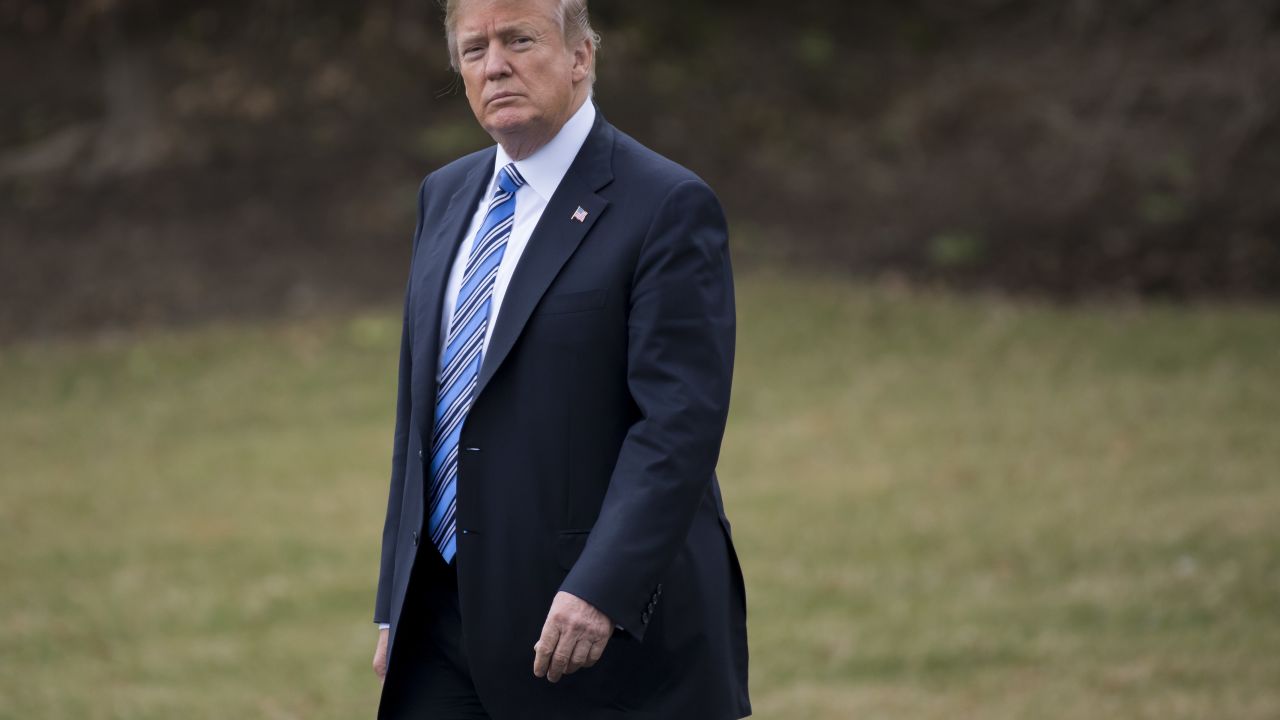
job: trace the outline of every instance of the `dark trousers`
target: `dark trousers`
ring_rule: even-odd
[[[489,716],[480,701],[471,678],[463,644],[461,618],[458,597],[456,568],[447,563],[428,545],[418,552],[395,640],[394,654],[383,691],[378,716],[380,720],[488,720]]]

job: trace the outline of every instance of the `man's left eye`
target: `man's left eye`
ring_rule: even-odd
[[[532,41],[532,39],[528,37],[518,37],[513,41],[513,45],[517,45],[518,46],[530,44]]]

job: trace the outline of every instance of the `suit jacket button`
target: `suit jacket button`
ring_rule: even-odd
[[[420,449],[418,452],[418,457],[420,460],[424,459],[424,451]]]
[[[412,541],[414,546],[417,547],[419,543],[419,535],[417,531],[412,532]]]

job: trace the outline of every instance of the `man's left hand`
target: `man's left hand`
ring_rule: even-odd
[[[554,683],[564,676],[584,667],[591,667],[600,659],[612,633],[614,625],[607,616],[585,601],[569,593],[561,591],[555,596],[539,640],[534,646],[535,656],[533,670],[535,677],[544,677]]]

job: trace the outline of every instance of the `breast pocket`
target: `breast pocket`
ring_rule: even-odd
[[[605,289],[554,294],[543,297],[535,311],[536,314],[544,315],[557,314],[564,314],[597,310],[605,306],[607,297]]]

